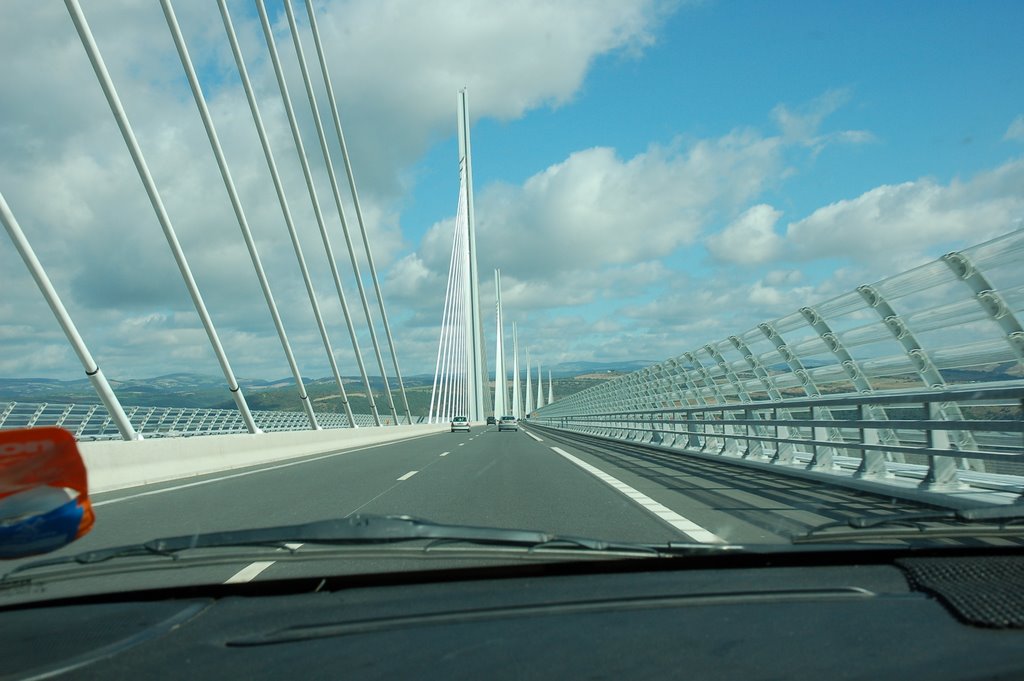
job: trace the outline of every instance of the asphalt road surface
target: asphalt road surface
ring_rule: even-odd
[[[603,442],[526,426],[517,432],[498,432],[494,426],[476,426],[471,433],[441,433],[408,440],[95,495],[96,525],[90,534],[49,557],[145,541],[158,537],[309,522],[355,514],[405,514],[444,523],[526,529],[627,542],[788,543],[788,537],[823,523],[850,517],[912,510],[907,504],[852,491],[619,443]],[[244,581],[279,576],[285,565],[266,560],[219,566],[210,579]],[[17,563],[0,565],[3,572]]]

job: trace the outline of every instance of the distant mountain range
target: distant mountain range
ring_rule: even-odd
[[[143,379],[109,380],[122,405],[146,407],[154,406],[234,409],[234,404],[221,376],[179,372]],[[87,378],[64,380],[45,378],[0,378],[0,401],[90,404],[98,403],[98,398]],[[652,362],[635,361],[614,363],[582,362],[563,363],[542,369],[546,380],[549,368],[555,382],[555,393],[563,396],[584,388],[599,380],[635,370]],[[272,379],[238,379],[251,409],[299,410],[293,378]],[[337,386],[333,378],[303,378],[306,390],[318,409],[341,412],[342,406]],[[428,411],[433,375],[420,374],[403,377],[411,410],[416,415]],[[346,392],[356,413],[369,413],[363,380],[358,376],[342,377]],[[380,409],[387,410],[383,381],[378,377],[370,376],[370,383]],[[396,389],[395,381],[390,380],[392,392]],[[586,376],[583,380],[573,380],[580,375]],[[396,406],[402,407],[396,394]]]
[[[657,363],[657,360],[629,360],[631,361],[607,362],[590,362],[584,361],[559,363],[542,369],[546,373],[549,369],[554,377],[573,377],[582,374],[615,373],[629,373]]]
[[[111,386],[120,394],[142,395],[193,394],[200,395],[208,391],[223,392],[225,383],[222,376],[180,372],[148,378],[119,380],[110,378]],[[53,400],[58,397],[96,396],[87,378],[68,380],[45,378],[0,378],[0,400],[37,401]],[[553,377],[562,378],[574,377],[581,374],[606,373],[629,373],[655,362],[639,360],[620,362],[566,362],[542,368],[546,379],[549,369]],[[289,388],[295,384],[291,377],[270,380],[238,378],[239,384],[247,393]],[[434,380],[432,375],[421,374],[402,377],[406,388],[430,386]],[[363,391],[363,382],[360,376],[344,376],[343,381],[348,391],[359,392]],[[334,385],[333,378],[304,378],[303,382],[310,386],[323,384]],[[380,377],[369,376],[372,390],[383,390],[384,385]],[[396,387],[390,378],[392,390]]]
[[[200,408],[235,408],[222,377],[181,372],[144,379],[109,380],[122,404],[133,406],[193,407]],[[0,401],[92,404],[98,403],[98,399],[89,381],[84,378],[67,381],[47,378],[0,378]],[[542,368],[545,380],[550,369],[556,396],[563,397],[605,380],[655,364],[647,359],[616,362],[565,362]],[[301,406],[291,377],[273,380],[238,379],[252,409],[298,410]],[[1023,371],[1018,363],[1011,362],[969,369],[941,371],[945,380],[952,384],[1020,379]],[[306,390],[318,409],[341,412],[342,406],[338,388],[333,378],[304,379]],[[410,408],[414,415],[425,414],[429,407],[433,375],[421,374],[403,377]],[[362,379],[357,376],[342,377],[353,410],[361,414],[370,412]],[[380,409],[387,410],[383,381],[378,377],[369,377]],[[403,408],[396,393],[394,398],[399,411]],[[784,371],[786,367],[771,367],[769,371]],[[391,380],[391,388],[394,394],[397,385]]]
[[[223,377],[189,373],[174,373],[150,378],[120,380],[110,379],[110,384],[123,404],[138,406],[206,407],[231,407],[233,403],[227,391]],[[98,401],[90,382],[85,378],[66,381],[46,378],[0,378],[0,401],[75,403],[94,403]],[[291,378],[277,380],[239,379],[239,383],[246,395],[257,395],[281,391],[294,392],[294,383]],[[330,379],[303,379],[309,393],[324,392],[323,386],[337,391],[334,380]],[[355,395],[364,391],[361,377],[342,377],[347,390]],[[404,380],[407,389],[421,386],[424,382],[415,377]],[[369,377],[373,391],[383,391],[383,383],[379,378]]]

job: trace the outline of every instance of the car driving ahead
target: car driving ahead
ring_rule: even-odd
[[[451,432],[462,431],[471,432],[471,425],[467,416],[456,416],[452,418],[450,425]]]
[[[498,432],[505,430],[518,431],[518,423],[516,417],[509,415],[501,417],[497,425]]]

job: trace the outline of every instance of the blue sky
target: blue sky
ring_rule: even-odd
[[[597,145],[613,146],[624,157],[641,152],[652,142],[668,143],[677,137],[700,138],[720,136],[737,127],[771,128],[770,112],[781,103],[799,109],[830,90],[845,90],[848,101],[827,117],[830,129],[867,129],[877,142],[854,150],[845,149],[816,156],[813,166],[821,175],[813,185],[804,177],[777,193],[798,213],[808,213],[832,199],[855,195],[883,183],[895,183],[927,175],[946,180],[988,168],[1021,150],[1001,140],[1009,124],[1020,112],[1022,99],[1020,31],[1024,24],[1024,7],[1015,2],[989,3],[880,2],[846,3],[787,2],[783,3],[709,2],[681,6],[655,30],[656,43],[635,56],[617,52],[597,57],[573,102],[554,108],[545,107],[515,121],[480,120],[474,134],[478,183],[496,179],[518,182],[576,150]],[[423,164],[439,167],[454,152],[452,140],[434,148]],[[417,199],[436,190],[425,184],[417,188]]]
[[[422,2],[383,0],[316,4],[405,373],[432,371],[457,193],[455,91],[469,86],[484,309],[490,312],[491,268],[502,267],[506,315],[542,361],[664,359],[965,246],[1021,227],[1024,210],[1024,4],[1017,2]],[[63,7],[17,1],[0,5],[0,56],[5,64],[0,121],[1,188],[109,376],[140,377],[184,370],[218,372]],[[278,377],[288,373],[256,289],[158,7],[83,2],[228,348],[242,377]],[[215,9],[211,3],[177,2],[176,8],[206,90],[305,375],[328,374],[297,275]],[[0,305],[0,376],[77,377],[82,373],[9,244],[0,239],[0,264],[9,294]],[[316,244],[308,207],[251,5],[233,1],[231,8],[308,248]],[[297,104],[303,96],[279,2],[269,3]],[[330,329],[343,373],[353,373],[351,351],[336,309]],[[326,266],[312,264],[321,299],[333,302]],[[307,113],[303,132],[318,171],[323,171]],[[321,201],[331,206],[322,174]]]
[[[763,4],[713,2],[679,6],[654,30],[654,43],[638,53],[620,51],[596,57],[580,89],[568,104],[538,110],[515,120],[482,120],[473,131],[477,187],[493,182],[523,183],[540,168],[558,163],[575,151],[596,145],[612,147],[623,160],[642,153],[652,145],[685,147],[741,129],[753,129],[766,136],[779,134],[779,109],[817,120],[814,133],[823,137],[854,131],[863,134],[852,144],[836,139],[796,145],[784,152],[786,168],[755,197],[782,212],[782,223],[807,217],[817,209],[880,187],[930,178],[943,186],[1020,158],[1021,139],[1007,139],[1008,130],[1024,106],[1024,89],[1017,74],[1024,61],[1018,31],[1024,24],[1024,7],[1016,3],[816,3],[796,2]],[[720,272],[700,241],[665,255],[661,262],[698,280]],[[834,253],[799,259],[802,280],[827,282],[828,273],[851,263],[838,248]],[[921,230],[921,248],[900,265],[970,243],[971,227],[961,237],[929,239],[928,229]],[[441,218],[449,212],[433,183],[424,181],[414,192],[413,207]],[[455,153],[452,141],[435,146],[421,165],[426,176]],[[899,271],[861,261],[857,270],[869,278]],[[651,286],[633,301],[658,301],[672,286]],[[607,299],[580,308],[590,320],[608,313]],[[998,232],[1001,226],[980,224],[979,234]],[[719,216],[707,230],[722,229],[725,216]],[[782,257],[762,266],[762,270],[778,264]]]

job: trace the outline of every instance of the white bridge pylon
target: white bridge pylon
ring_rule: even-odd
[[[463,89],[458,94],[458,126],[460,185],[450,265],[428,419],[430,423],[443,422],[457,415],[466,416],[472,421],[482,421],[485,416],[485,398],[487,394],[486,367],[479,300],[472,186],[472,168],[467,91]]]
[[[507,378],[507,374],[505,366],[504,337],[503,311],[502,307],[500,270],[495,270],[495,295],[496,337],[495,360],[495,376],[493,414],[496,418],[509,414],[512,410],[508,408],[509,404]]]

